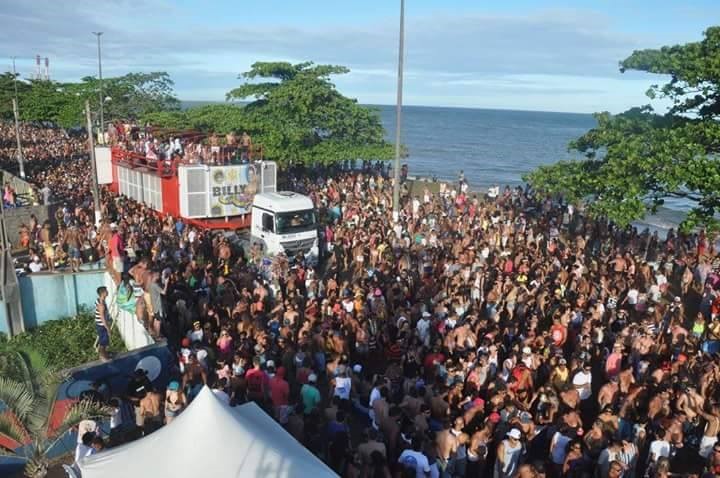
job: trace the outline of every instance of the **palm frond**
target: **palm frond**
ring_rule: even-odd
[[[0,377],[0,399],[22,424],[26,426],[28,418],[36,411],[36,400],[26,384],[9,379],[4,377]]]
[[[10,413],[0,414],[0,436],[4,436],[4,437],[22,445],[26,441],[27,435],[26,431],[14,419]]]
[[[108,418],[113,412],[113,408],[93,400],[86,399],[75,403],[71,407],[67,412],[58,428],[58,431],[71,428],[77,425],[83,420],[89,419],[98,420]]]

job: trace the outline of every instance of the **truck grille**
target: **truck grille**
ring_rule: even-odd
[[[292,253],[300,251],[305,252],[309,250],[314,245],[315,239],[313,238],[309,238],[307,239],[286,241],[282,241],[281,244],[287,253]]]

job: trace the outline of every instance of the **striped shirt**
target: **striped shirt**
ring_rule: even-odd
[[[107,307],[104,300],[99,298],[96,300],[94,318],[95,324],[99,326],[104,326],[102,318],[100,314],[100,304],[104,305],[104,317],[108,323],[108,312]]]

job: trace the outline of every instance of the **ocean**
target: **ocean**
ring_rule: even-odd
[[[402,142],[407,148],[409,156],[402,161],[408,165],[410,175],[435,177],[442,180],[456,180],[461,169],[472,189],[483,192],[495,184],[502,186],[522,184],[522,176],[540,165],[551,164],[559,160],[582,159],[581,155],[568,149],[568,143],[597,125],[591,114],[412,106],[404,106],[402,120]],[[634,223],[640,228],[648,227],[663,234],[682,220],[687,204],[677,200],[668,202],[657,214]],[[394,106],[373,106],[378,109],[389,141],[394,142],[396,117]]]
[[[459,172],[463,171],[473,191],[486,191],[490,185],[522,185],[522,175],[541,165],[563,160],[582,158],[578,153],[568,150],[568,143],[597,125],[591,114],[414,106],[404,106],[402,122],[402,143],[407,147],[408,157],[402,160],[408,165],[410,175],[434,177],[441,180],[456,180]],[[680,222],[687,207],[682,201],[668,201],[657,215],[648,217],[636,223],[639,227],[648,227],[663,233]],[[389,141],[395,142],[395,106],[380,105],[370,107],[378,109]],[[183,102],[183,107],[198,106],[206,102]]]

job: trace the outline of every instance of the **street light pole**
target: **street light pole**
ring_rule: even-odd
[[[13,98],[12,102],[15,125],[15,132],[17,144],[17,158],[19,165],[19,173],[21,178],[25,180],[25,175],[23,154],[21,141],[19,120],[18,103],[16,98]]]
[[[397,223],[399,219],[400,185],[400,167],[401,145],[401,130],[402,108],[403,74],[404,46],[404,0],[400,0],[400,24],[399,41],[398,64],[397,87],[396,120],[395,143],[394,183],[393,194],[393,220]]]
[[[98,60],[98,68],[99,90],[99,105],[100,123],[101,143],[104,144],[104,106],[103,83],[102,72],[101,49],[101,37],[104,32],[92,32],[97,38]]]
[[[101,214],[100,197],[98,187],[95,152],[93,134],[92,122],[90,108],[90,104],[89,100],[86,100],[85,108],[88,134],[88,144],[91,164],[92,184],[92,191],[95,214],[95,223],[99,231],[101,221]]]
[[[18,102],[17,77],[15,65],[15,61],[16,57],[12,57],[13,65],[14,93],[14,97],[12,101],[13,110],[15,126],[15,132],[17,144],[17,158],[19,165],[19,173],[21,178],[25,179],[24,161],[22,147],[20,132],[19,119]]]

